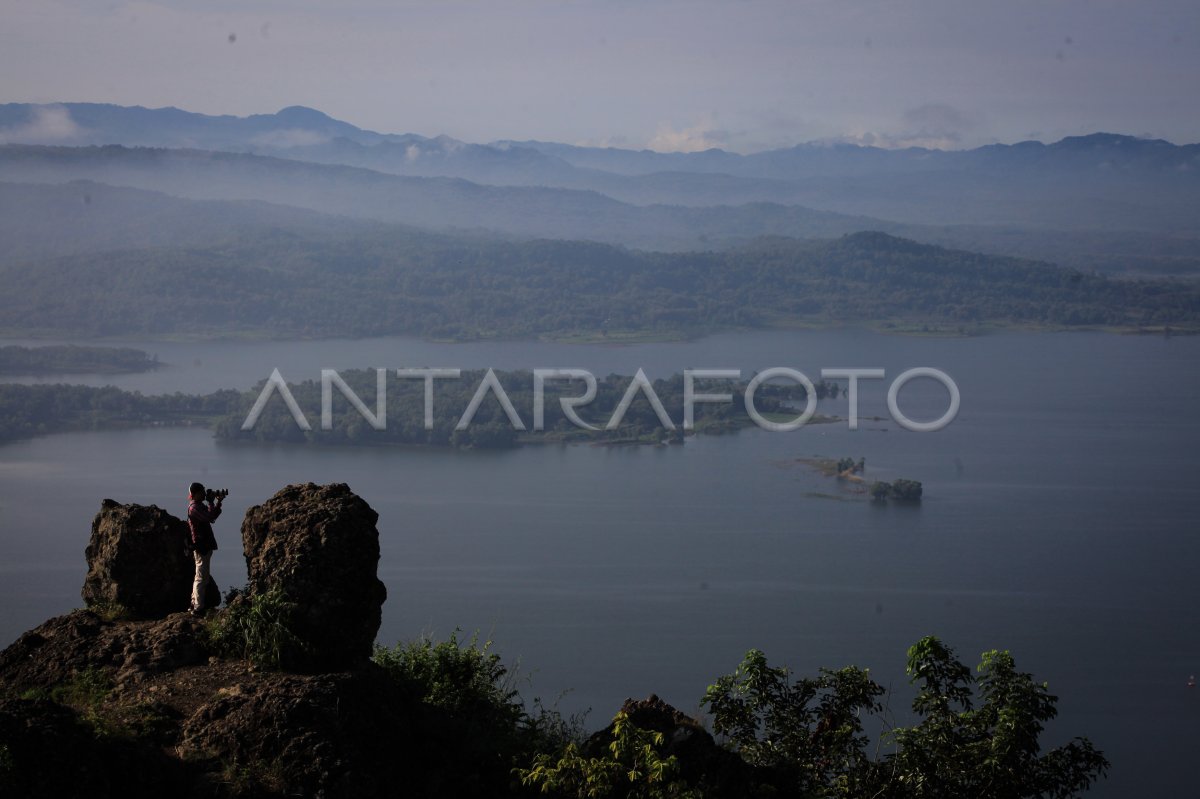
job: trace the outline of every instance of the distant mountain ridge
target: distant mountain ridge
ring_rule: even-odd
[[[257,114],[245,117],[201,114],[172,107],[152,108],[108,104],[67,102],[51,104],[33,104],[15,103],[0,105],[0,136],[10,143],[52,143],[76,145],[121,144],[147,146],[210,147],[250,140],[257,136],[298,130],[329,137],[344,137],[365,143],[383,141],[389,137],[335,119],[317,110],[301,106],[286,107],[273,114]],[[54,114],[69,113],[70,126],[61,117],[59,127],[53,127]]]
[[[731,206],[762,202],[919,225],[1000,225],[1076,231],[1130,230],[1200,238],[1200,144],[1181,145],[1109,133],[1066,138],[1054,143],[1029,142],[990,145],[969,150],[943,151],[915,148],[892,150],[846,144],[809,144],[745,155],[715,149],[691,154],[587,147],[529,140],[473,144],[446,137],[372,132],[300,105],[246,117],[201,115],[174,108],[159,109],[80,103],[50,105],[0,104],[0,142],[79,146],[109,144],[246,153],[307,162],[358,167],[401,176],[459,178],[483,185],[593,191],[630,205]]]
[[[1200,274],[1200,170],[1193,167],[1197,147],[1106,134],[954,152],[807,145],[748,156],[722,152],[662,154],[535,143],[486,145],[366,131],[301,106],[244,118],[98,105],[26,106],[0,106],[0,138],[45,135],[57,145],[0,144],[0,278],[23,289],[0,300],[0,328],[54,335],[207,334],[226,329],[259,335],[352,336],[411,333],[451,339],[541,336],[606,336],[608,330],[669,332],[849,321],[949,325],[966,330],[993,324],[1194,329],[1200,309],[1197,283],[1111,280],[1093,272]],[[187,280],[221,287],[200,316],[182,319],[173,298]],[[125,138],[125,143],[90,145],[88,139]]]
[[[558,163],[568,171],[570,166],[532,148],[470,144],[446,136],[426,137],[410,133],[385,134],[363,129],[305,106],[289,106],[273,114],[257,114],[245,117],[200,114],[171,107],[154,109],[90,103],[64,103],[56,104],[0,104],[0,143],[82,146],[114,145],[211,150],[273,155],[367,167],[390,163],[404,174],[445,175],[445,170],[417,168],[417,161],[462,161],[467,165],[494,167],[509,161],[522,168]]]
[[[201,114],[180,109],[69,102],[52,104],[0,103],[0,143],[83,145],[121,144],[132,146],[229,150],[239,152],[314,151],[327,144],[347,157],[363,160],[361,148],[378,148],[379,160],[407,160],[411,165],[432,154],[444,158],[455,155],[480,162],[508,158],[530,165],[559,165],[631,175],[679,171],[772,179],[891,172],[924,172],[950,168],[1009,168],[1055,160],[1059,165],[1200,169],[1200,143],[1177,145],[1166,141],[1104,132],[1064,138],[1056,142],[1023,141],[1011,144],[993,144],[965,150],[937,150],[918,147],[891,149],[842,143],[809,143],[742,155],[717,148],[689,153],[585,146],[534,140],[502,140],[489,143],[467,143],[443,135],[428,137],[410,133],[381,133],[358,127],[306,106],[289,106],[274,113],[245,116]],[[55,114],[60,115],[59,125],[42,124]]]
[[[108,251],[172,246],[179,247],[209,246],[245,236],[281,240],[332,238],[369,234],[386,227],[370,221],[333,216],[306,209],[251,200],[190,200],[152,191],[114,186],[83,179],[63,184],[0,183],[0,258],[13,262]]]
[[[398,225],[487,237],[595,240],[643,249],[686,250],[725,249],[761,236],[828,238],[870,229],[954,248],[1039,259],[1090,271],[1180,275],[1200,272],[1200,238],[1114,230],[1079,232],[1013,227],[902,224],[868,216],[835,213],[798,206],[756,202],[711,207],[635,206],[592,191],[481,185],[458,179],[402,177],[364,169],[233,153],[120,147],[54,147],[0,145],[0,258],[19,260],[136,247],[211,243],[249,233],[270,238],[356,235]]]
[[[320,164],[240,153],[122,147],[56,147],[0,145],[0,182],[34,184],[63,184],[81,180],[163,193],[194,200],[256,200],[375,221],[444,230],[488,231],[517,237],[592,240],[648,249],[702,249],[708,239],[715,243],[764,235],[825,238],[872,227],[897,228],[885,222],[795,206],[750,204],[732,207],[690,208],[660,205],[639,208],[596,192],[542,187],[481,185],[460,179],[399,176],[354,167]]]
[[[713,149],[696,153],[666,153],[649,150],[586,147],[534,140],[497,142],[496,144],[529,148],[557,157],[573,165],[633,175],[675,171],[714,172],[757,178],[786,178],[889,172],[926,172],[949,168],[1009,168],[1023,164],[1031,165],[1050,159],[1070,159],[1075,165],[1089,167],[1103,164],[1153,166],[1159,168],[1200,168],[1200,144],[1177,145],[1163,140],[1100,132],[1083,136],[1068,137],[1055,142],[1024,141],[1011,144],[992,144],[964,150],[939,150],[917,147],[890,149],[842,143],[809,143],[744,155]]]
[[[537,141],[472,144],[449,138],[369,131],[302,105],[245,117],[87,103],[0,105],[0,143],[45,138],[56,146],[0,144],[0,182],[57,183],[84,180],[198,200],[255,200],[379,222],[504,236],[594,240],[643,249],[676,250],[722,248],[763,235],[824,238],[871,228],[945,246],[1047,260],[1081,269],[1146,274],[1200,274],[1200,147],[1106,133],[955,151],[806,144],[744,156],[716,149],[698,153],[669,153],[586,147]],[[21,257],[65,252],[29,238],[15,221],[7,227],[30,246]],[[200,217],[211,220],[233,212],[207,208]],[[22,203],[11,191],[1,199],[11,208]],[[81,237],[105,246],[106,238],[83,231]],[[18,255],[19,242],[0,254]]]

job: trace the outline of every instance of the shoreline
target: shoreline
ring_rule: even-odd
[[[757,327],[724,327],[613,331],[603,334],[592,332],[566,331],[525,336],[484,336],[469,338],[442,338],[401,331],[367,336],[338,335],[322,336],[284,335],[255,330],[188,334],[176,333],[139,338],[134,334],[97,336],[81,331],[71,334],[61,331],[0,330],[0,342],[14,341],[44,342],[32,346],[87,343],[107,346],[134,343],[186,344],[197,343],[288,343],[373,340],[390,338],[411,339],[433,344],[534,343],[621,347],[645,344],[697,341],[719,335],[764,332],[808,331],[819,332],[858,330],[893,336],[921,338],[971,338],[1009,332],[1046,334],[1077,333],[1173,337],[1200,335],[1200,325],[1052,325],[1029,322],[982,322],[969,325],[945,321],[888,319],[872,321],[834,322],[823,320],[795,319]]]

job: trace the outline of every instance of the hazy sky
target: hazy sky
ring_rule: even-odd
[[[867,1],[841,0],[679,0],[477,0],[205,1],[0,0],[0,102],[92,101],[243,115],[305,104],[363,127],[386,132],[443,133],[469,141],[534,138],[680,151],[716,146],[744,152],[819,139],[845,139],[891,146],[913,143],[949,147],[1106,131],[1166,138],[1180,143],[1200,141],[1200,2],[1196,0],[994,0]]]

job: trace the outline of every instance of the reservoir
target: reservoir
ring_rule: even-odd
[[[752,646],[801,675],[852,664],[869,667],[901,718],[907,707],[905,649],[926,633],[940,636],[972,667],[984,649],[1010,649],[1020,669],[1049,682],[1061,713],[1042,739],[1049,746],[1086,734],[1114,763],[1110,775],[1089,796],[1171,795],[1196,782],[1200,695],[1186,680],[1200,670],[1200,521],[1200,419],[1200,338],[1004,332],[973,338],[898,337],[857,330],[737,333],[690,341],[617,346],[524,342],[439,344],[404,338],[302,342],[111,342],[157,354],[169,367],[136,376],[39,376],[35,381],[108,384],[149,393],[250,389],[277,367],[288,381],[319,379],[321,368],[584,368],[599,376],[645,369],[651,379],[693,368],[756,370],[785,365],[818,379],[822,368],[884,368],[889,380],[861,382],[860,415],[883,417],[850,430],[844,421],[779,434],[753,428],[665,447],[532,446],[497,452],[218,443],[206,429],[167,428],[54,435],[0,446],[0,646],[46,618],[79,607],[90,521],[104,498],[161,506],[182,517],[191,480],[231,489],[212,572],[223,588],[245,581],[238,528],[243,512],[290,482],[346,482],[380,514],[381,576],[388,590],[379,642],[477,632],[525,676],[521,693],[572,712],[590,709],[588,728],[604,726],[625,698],[656,694],[694,715],[708,683],[733,670]],[[886,385],[913,366],[941,368],[961,389],[961,409],[952,424],[937,433],[912,433],[887,419]],[[867,480],[922,480],[926,499],[919,505],[873,504],[796,460],[815,456],[866,458]],[[946,391],[932,381],[913,381],[901,395],[906,415],[934,419],[946,409]],[[846,417],[846,398],[822,400],[817,412]]]

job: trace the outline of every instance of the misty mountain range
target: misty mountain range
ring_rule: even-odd
[[[13,266],[69,257],[76,278],[95,254],[170,249],[173,262],[191,262],[195,249],[211,264],[254,239],[257,268],[265,269],[272,245],[281,251],[400,236],[408,248],[428,230],[444,252],[447,234],[475,249],[537,239],[601,243],[639,250],[675,252],[744,250],[763,237],[825,240],[869,230],[961,251],[1032,259],[1084,272],[1200,276],[1200,146],[1106,134],[951,152],[812,144],[748,155],[727,152],[663,153],[529,141],[473,144],[437,137],[372,132],[301,106],[249,117],[211,116],[170,109],[68,103],[57,105],[0,104],[0,264],[11,277]],[[872,258],[912,260],[891,243],[872,251]],[[579,245],[582,260],[619,257]],[[555,248],[556,256],[571,259],[570,246]],[[150,264],[144,252],[130,262]]]
[[[749,155],[713,150],[697,153],[662,153],[528,141],[470,144],[448,138],[371,132],[301,106],[248,117],[203,115],[179,110],[68,103],[59,105],[0,104],[1,180],[13,182],[61,182],[82,178],[198,199],[255,199],[392,222],[449,229],[485,229],[508,235],[590,239],[650,249],[692,249],[735,244],[758,235],[825,236],[871,228],[944,245],[973,248],[1107,270],[1154,270],[1153,257],[1164,272],[1185,272],[1200,264],[1196,240],[1200,220],[1200,146],[1106,134],[1069,138],[1050,145],[1032,142],[948,152],[915,148],[893,150],[845,145],[806,145]],[[170,150],[158,152],[73,149],[99,145]],[[471,183],[388,180],[382,177],[455,178]],[[69,145],[73,151],[24,149],[20,144]],[[366,171],[320,170],[316,165],[357,167]]]

